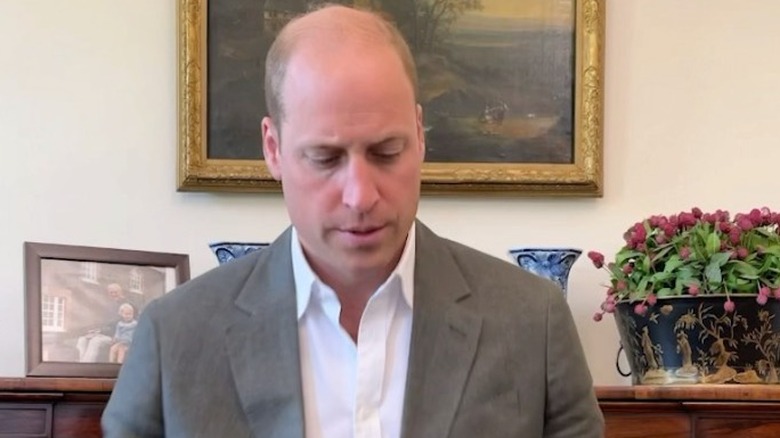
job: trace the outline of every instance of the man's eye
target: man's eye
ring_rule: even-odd
[[[375,154],[376,159],[380,161],[386,161],[384,162],[396,160],[400,154],[398,153],[377,153],[379,154]]]
[[[308,158],[315,164],[320,167],[325,167],[335,165],[339,161],[340,155],[313,155]]]
[[[401,148],[391,148],[393,149],[379,150],[374,152],[373,155],[377,161],[387,162],[392,161],[396,159],[400,156],[401,152]]]

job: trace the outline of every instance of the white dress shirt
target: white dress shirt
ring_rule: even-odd
[[[415,247],[415,224],[411,228],[399,263],[387,279],[370,297],[360,321],[357,346],[339,322],[341,305],[334,291],[320,280],[312,270],[304,255],[295,228],[292,240],[292,259],[296,291],[304,407],[306,438],[400,438],[412,321],[413,288]]]

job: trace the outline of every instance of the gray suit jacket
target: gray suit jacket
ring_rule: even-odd
[[[403,438],[472,437],[602,437],[603,420],[594,395],[592,382],[573,321],[561,292],[553,284],[515,266],[440,237],[418,222],[417,230],[413,324],[403,421]],[[304,425],[295,295],[288,230],[267,249],[242,257],[194,279],[149,305],[141,316],[132,345],[102,419],[105,437],[245,437],[304,438]]]

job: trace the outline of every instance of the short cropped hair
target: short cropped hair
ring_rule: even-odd
[[[298,29],[297,22],[312,12],[333,8],[339,8],[344,6],[326,3],[305,14],[299,15],[286,24],[272,44],[267,55],[265,66],[265,79],[264,83],[266,104],[268,115],[279,125],[285,117],[282,92],[288,62],[301,38],[308,32],[304,29]],[[363,34],[389,46],[398,54],[411,85],[416,101],[418,94],[418,80],[415,63],[410,49],[397,26],[379,13],[363,9],[351,8],[366,14],[366,19],[349,21],[343,20],[328,23],[319,29],[329,32],[346,30]]]

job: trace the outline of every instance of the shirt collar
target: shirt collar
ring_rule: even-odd
[[[300,320],[309,304],[315,284],[322,283],[312,269],[303,253],[296,229],[292,226],[291,251],[293,272],[294,276],[298,319]],[[402,254],[397,265],[379,289],[396,277],[400,277],[402,295],[409,308],[413,308],[415,255],[416,251],[415,232],[416,227],[414,221],[407,236]]]

